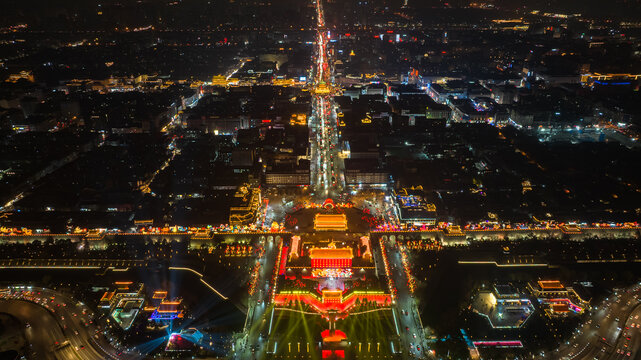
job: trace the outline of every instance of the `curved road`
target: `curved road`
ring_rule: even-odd
[[[9,289],[4,288],[0,295],[0,312],[11,314],[20,320],[25,326],[25,334],[30,346],[29,358],[38,359],[76,359],[80,360],[131,359],[140,357],[124,353],[110,344],[103,334],[100,327],[94,323],[92,314],[86,306],[56,292],[47,289],[22,287],[13,287]]]
[[[641,355],[641,343],[641,283],[629,288],[617,291],[601,303],[594,307],[592,316],[584,323],[577,328],[573,336],[556,350],[547,354],[546,358],[573,360],[614,359],[638,359]]]

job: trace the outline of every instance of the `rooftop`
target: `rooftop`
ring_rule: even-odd
[[[336,249],[328,248],[312,248],[309,252],[309,257],[312,259],[336,259],[338,258],[343,259],[347,258],[352,259],[353,257],[353,253],[351,248],[334,248]]]
[[[557,289],[561,290],[565,289],[565,288],[560,281],[554,280],[550,280],[546,281],[538,281],[538,283],[541,289],[546,290],[550,290]]]

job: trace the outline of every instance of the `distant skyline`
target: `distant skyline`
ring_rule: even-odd
[[[216,1],[206,0],[183,0],[179,2],[171,2],[159,0],[148,0],[139,2],[108,0],[68,0],[53,2],[45,0],[30,0],[24,1],[11,0],[3,2],[3,10],[0,16],[0,26],[10,26],[22,22],[28,22],[32,26],[61,26],[70,21],[77,24],[98,25],[102,22],[113,22],[129,23],[142,22],[164,24],[170,23],[196,25],[202,23],[212,25],[232,21],[234,17],[259,17],[263,14],[254,12],[258,8],[264,10],[268,7],[279,10],[273,14],[287,14],[287,19],[292,20],[298,19],[301,25],[307,23],[302,16],[306,16],[305,1],[277,0],[266,2],[235,0]],[[488,3],[504,8],[515,8],[538,9],[546,11],[560,11],[576,13],[597,17],[606,17],[613,16],[619,18],[633,19],[641,16],[641,0],[614,0],[610,1],[594,0],[481,0],[477,1],[461,0],[409,0],[408,5],[420,14],[421,9],[444,6],[458,7],[466,6],[470,3]],[[374,8],[397,8],[403,5],[403,0],[369,0]],[[356,0],[341,0],[342,3],[357,2]],[[116,16],[117,20],[110,20],[109,11],[112,17]],[[194,20],[190,24],[186,19]],[[100,15],[99,10],[105,10]]]

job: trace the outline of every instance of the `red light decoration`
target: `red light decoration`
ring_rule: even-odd
[[[322,340],[328,342],[337,341],[341,341],[347,338],[346,334],[343,331],[339,330],[335,330],[331,331],[328,329],[321,331],[321,337],[324,339]]]
[[[390,294],[359,294],[352,296],[344,296],[345,300],[338,302],[333,301],[325,302],[309,293],[298,293],[294,294],[288,293],[279,293],[274,295],[274,304],[281,306],[285,306],[291,302],[302,302],[314,308],[318,313],[325,313],[331,310],[335,310],[341,312],[347,311],[354,306],[357,300],[362,303],[366,300],[369,302],[374,302],[379,306],[390,306],[392,298],[391,298]]]
[[[327,259],[321,258],[319,259],[312,259],[311,262],[312,268],[350,268],[352,264],[352,258],[343,258]]]
[[[322,206],[327,209],[332,209],[336,206],[331,198],[327,198],[324,202]]]
[[[287,254],[289,247],[285,246],[283,246],[281,253],[279,268],[279,275],[283,275],[285,274],[285,270],[286,264]]]

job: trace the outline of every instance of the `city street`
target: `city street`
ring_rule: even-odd
[[[641,345],[641,330],[638,326],[641,321],[641,285],[636,285],[628,289],[620,290],[603,301],[593,307],[593,313],[590,319],[577,328],[572,338],[562,345],[555,351],[545,354],[548,359],[636,359]]]
[[[310,147],[312,159],[311,164],[311,182],[319,198],[335,197],[342,191],[344,179],[342,160],[338,155],[338,133],[335,108],[333,100],[333,79],[327,46],[329,38],[329,32],[325,32],[325,25],[322,5],[320,0],[316,2],[317,22],[317,38],[314,58],[313,83],[312,116],[310,120]]]
[[[276,240],[271,241],[267,240],[265,246],[265,251],[263,256],[259,259],[261,266],[259,276],[255,293],[249,297],[247,318],[244,330],[246,335],[237,341],[235,345],[237,348],[235,359],[260,359],[265,352],[266,339],[261,336],[265,322],[267,322],[266,313],[269,291],[270,287],[274,285],[270,283],[273,272],[276,266],[277,252],[279,248],[278,244]]]
[[[111,345],[104,335],[104,331],[94,323],[92,313],[86,306],[52,290],[33,287],[13,287],[0,294],[0,312],[10,313],[21,321],[25,326],[25,333],[27,340],[31,345],[31,354],[38,359],[77,359],[81,360],[106,359],[133,359],[139,357],[124,353]]]
[[[394,307],[399,324],[401,341],[404,347],[403,352],[404,358],[424,358],[425,344],[426,344],[424,330],[422,326],[415,299],[408,286],[408,280],[405,274],[401,255],[398,244],[395,242],[389,241],[382,244],[385,246],[390,267],[390,271],[394,285],[398,291],[396,299],[396,303]]]

